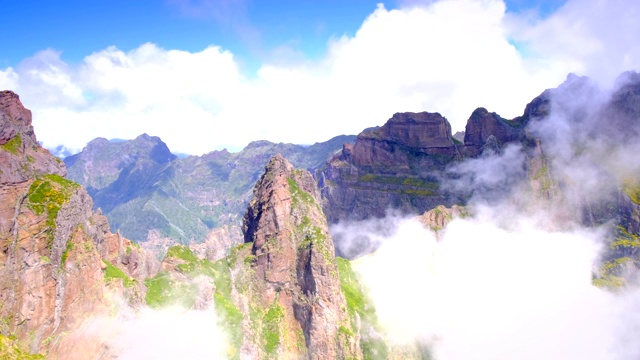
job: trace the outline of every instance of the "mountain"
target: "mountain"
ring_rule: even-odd
[[[473,112],[466,125],[463,144],[452,136],[449,121],[438,113],[396,113],[380,128],[365,130],[357,136],[355,144],[348,144],[322,168],[316,174],[322,193],[324,210],[331,224],[346,220],[362,220],[373,216],[382,218],[390,208],[411,214],[418,214],[441,205],[465,204],[468,195],[445,188],[441,184],[453,179],[446,171],[450,166],[465,159],[477,157],[487,150],[493,151],[511,142],[522,140],[528,116],[508,121],[480,107]]]
[[[191,156],[180,158],[175,157],[160,139],[145,134],[131,141],[111,142],[101,138],[93,140],[78,154],[65,158],[70,178],[86,187],[94,198],[96,208],[100,208],[109,219],[113,231],[118,230],[125,236],[139,242],[168,238],[183,243],[213,241],[211,248],[215,248],[219,238],[211,230],[224,228],[232,242],[240,242],[240,220],[251,195],[251,190],[265,163],[276,153],[281,153],[299,167],[312,168],[320,166],[345,143],[353,140],[353,136],[338,136],[326,142],[306,146],[258,141],[253,142],[240,152],[214,151],[202,156]]]
[[[97,338],[75,347],[71,333],[80,326],[85,319],[107,313],[111,304],[107,292],[118,292],[133,304],[140,304],[145,290],[142,280],[155,273],[155,259],[118,233],[110,233],[108,220],[98,212],[94,212],[92,200],[85,189],[64,177],[66,173],[65,165],[38,144],[31,123],[31,112],[23,107],[17,94],[3,90],[0,94],[0,162],[2,169],[0,176],[0,326],[0,341],[6,354],[26,352],[34,354],[45,352],[49,358],[81,358],[84,350],[97,342]],[[73,354],[65,353],[74,348]],[[11,342],[7,350],[5,342]]]
[[[448,120],[438,113],[396,113],[384,126],[366,129],[351,143],[343,144],[347,137],[309,146],[253,142],[240,153],[218,152],[177,159],[159,138],[143,135],[131,141],[115,142],[96,138],[79,154],[65,159],[71,174],[87,189],[68,179],[65,165],[39,146],[31,125],[31,114],[12,91],[0,92],[0,335],[0,356],[17,357],[46,353],[48,358],[116,357],[119,353],[101,331],[80,331],[86,320],[117,312],[121,296],[132,306],[161,309],[175,305],[204,312],[215,307],[218,323],[228,337],[226,356],[231,359],[252,358],[431,359],[430,348],[438,346],[439,337],[398,346],[379,324],[376,309],[349,260],[334,256],[340,240],[331,235],[328,224],[383,216],[388,208],[414,215],[443,242],[451,219],[470,217],[473,223],[491,223],[508,233],[522,219],[539,234],[584,232],[604,240],[604,253],[591,278],[593,285],[621,292],[636,280],[640,265],[640,158],[640,74],[622,73],[613,90],[603,90],[587,78],[571,75],[558,88],[546,90],[527,105],[522,116],[509,120],[480,107],[469,117],[462,142],[453,138]],[[167,253],[161,265],[144,249],[120,235],[93,204],[90,193],[124,230],[148,236],[155,233],[187,243],[203,233],[208,241],[187,246],[166,240]],[[429,258],[436,250],[406,248],[397,253],[401,263],[410,251]],[[297,169],[280,151],[312,171]],[[357,256],[376,250],[375,246],[352,252]],[[384,263],[383,272],[393,272],[393,264]],[[529,256],[506,251],[499,256]],[[491,218],[476,216],[484,210]]]
[[[377,359],[396,358],[415,359],[424,358],[418,345],[391,346],[377,323],[375,310],[365,294],[348,260],[336,258],[326,219],[319,204],[320,195],[314,180],[308,171],[296,169],[278,153],[270,159],[253,190],[253,197],[243,217],[243,229],[244,243],[233,247],[228,256],[214,262],[197,258],[189,248],[178,244],[170,248],[162,266],[163,270],[148,282],[147,302],[150,306],[161,307],[180,304],[196,309],[207,303],[202,299],[212,299],[222,325],[229,337],[228,357],[232,359],[248,358],[255,359]]]

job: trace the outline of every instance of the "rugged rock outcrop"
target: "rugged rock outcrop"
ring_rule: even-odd
[[[342,151],[327,162],[326,166],[316,172],[315,176],[321,190],[324,210],[330,223],[348,220],[362,220],[371,217],[382,217],[391,209],[410,214],[419,214],[441,205],[465,204],[468,199],[468,193],[444,189],[442,184],[457,177],[445,171],[453,164],[491,152],[500,153],[509,143],[519,143],[527,147],[535,146],[533,138],[527,133],[527,124],[533,119],[539,119],[547,115],[549,110],[549,94],[546,92],[528,104],[523,115],[512,120],[505,119],[482,108],[475,109],[468,120],[462,142],[451,135],[451,127],[447,120],[438,113],[397,113],[381,127],[366,130],[359,134],[354,145],[345,144]],[[458,138],[463,133],[457,133]]]
[[[493,150],[497,150],[501,147],[509,143],[522,140],[524,134],[520,122],[501,118],[498,114],[489,112],[484,108],[477,108],[471,115],[466,125],[464,139],[464,154],[468,157],[474,157],[479,155],[489,142]]]
[[[436,233],[436,236],[439,236],[441,231],[455,218],[463,218],[468,216],[468,209],[462,206],[454,205],[450,208],[440,205],[435,208],[428,211],[423,214],[416,217],[418,221]]]
[[[397,113],[382,127],[370,129],[359,134],[354,145],[345,144],[341,153],[333,157],[324,169],[316,173],[323,200],[323,208],[330,223],[352,219],[359,220],[374,216],[381,217],[390,209],[398,209],[407,213],[424,211],[441,204],[449,206],[463,201],[454,195],[440,190],[439,180],[446,165],[462,157],[461,151],[464,147],[453,139],[449,122],[438,113]]]
[[[0,183],[20,183],[32,178],[39,174],[51,173],[65,176],[66,172],[64,166],[60,166],[60,160],[52,156],[49,152],[38,144],[32,125],[32,118],[31,111],[23,107],[17,94],[10,91],[0,91]]]
[[[272,352],[278,354],[278,358],[299,358],[303,356],[311,359],[330,358],[362,358],[357,337],[350,331],[340,331],[340,329],[352,329],[344,296],[341,290],[332,240],[328,232],[326,220],[318,203],[319,194],[312,176],[306,171],[295,170],[291,164],[280,155],[276,155],[270,161],[254,190],[254,196],[245,214],[243,228],[246,243],[251,243],[252,268],[256,286],[252,298],[259,299],[258,305],[264,309],[276,308],[281,315],[278,332],[290,340],[281,342]],[[297,348],[287,344],[297,344]]]
[[[93,203],[86,191],[77,184],[62,177],[66,172],[64,164],[38,145],[31,124],[30,112],[23,107],[15,93],[5,91],[0,94],[0,123],[4,144],[0,150],[0,158],[3,162],[2,175],[0,179],[0,320],[0,334],[15,337],[26,350],[33,353],[48,351],[51,358],[62,356],[58,351],[65,344],[64,335],[78,326],[85,318],[105,311],[109,305],[105,297],[105,290],[112,277],[110,270],[119,267],[119,272],[132,282],[123,285],[119,280],[112,284],[135,302],[144,291],[142,279],[154,272],[153,259],[141,251],[128,240],[110,232],[105,216],[93,212]]]

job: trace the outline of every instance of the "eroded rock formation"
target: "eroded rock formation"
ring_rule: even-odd
[[[64,335],[79,325],[85,318],[105,311],[109,305],[105,297],[106,287],[109,283],[109,267],[119,267],[124,277],[138,279],[125,286],[118,280],[111,285],[135,302],[141,300],[139,294],[144,292],[143,279],[155,271],[153,259],[128,240],[110,232],[106,218],[99,213],[93,213],[93,202],[85,190],[77,184],[63,177],[66,172],[64,164],[39,145],[33,131],[30,111],[23,107],[17,95],[9,91],[2,91],[0,95],[0,162],[2,166],[0,183],[0,335],[14,336],[25,350],[34,353],[50,351],[48,357],[57,358],[59,346],[65,346]]]
[[[265,309],[279,309],[281,319],[279,332],[285,338],[274,351],[281,358],[297,359],[303,356],[310,359],[333,358],[362,358],[357,337],[340,329],[351,329],[344,296],[341,291],[332,240],[328,232],[326,220],[319,205],[319,195],[313,178],[307,171],[295,170],[291,164],[278,154],[270,160],[263,175],[254,189],[254,196],[244,217],[243,229],[246,243],[251,243],[251,254],[255,291],[249,298],[259,299],[259,306]]]

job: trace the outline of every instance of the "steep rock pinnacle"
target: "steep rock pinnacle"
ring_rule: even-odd
[[[276,302],[284,311],[285,333],[292,334],[302,331],[306,349],[299,349],[290,357],[298,358],[306,353],[309,359],[330,358],[360,358],[359,347],[355,338],[339,333],[338,328],[348,322],[345,300],[340,288],[332,241],[328,231],[326,220],[318,203],[319,195],[312,176],[307,171],[295,170],[291,164],[279,154],[270,159],[263,175],[254,189],[254,196],[244,217],[243,230],[246,242],[253,242],[251,251],[255,258],[255,268],[256,283],[262,284],[261,295],[263,306],[268,307]],[[284,352],[291,354],[291,349],[283,349],[280,355],[285,357]]]

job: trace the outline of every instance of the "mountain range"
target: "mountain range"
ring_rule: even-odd
[[[392,212],[415,217],[439,237],[456,218],[474,218],[490,207],[495,221],[510,230],[516,217],[529,217],[539,229],[599,229],[605,248],[591,278],[593,285],[616,293],[633,283],[640,268],[640,162],[635,155],[640,149],[640,74],[622,73],[612,91],[601,89],[589,79],[572,75],[558,88],[546,90],[527,105],[522,116],[509,120],[480,107],[470,115],[462,140],[453,136],[447,119],[438,113],[395,113],[383,126],[366,129],[357,136],[341,136],[309,146],[254,141],[240,152],[215,151],[201,156],[176,157],[160,139],[144,134],[131,141],[93,140],[78,154],[59,160],[38,144],[31,123],[31,114],[12,91],[0,92],[0,300],[0,355],[9,358],[116,358],[126,354],[117,337],[104,336],[104,320],[114,316],[127,327],[127,313],[175,306],[204,312],[215,308],[218,326],[224,330],[226,342],[222,357],[239,358],[433,359],[433,343],[419,339],[399,345],[378,320],[375,305],[349,260],[375,253],[378,245],[364,238],[354,244],[332,233],[331,226],[382,218]],[[163,247],[163,260],[159,264],[153,245]]]

